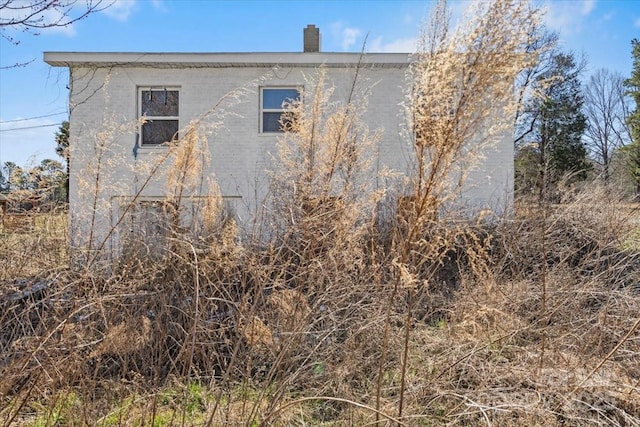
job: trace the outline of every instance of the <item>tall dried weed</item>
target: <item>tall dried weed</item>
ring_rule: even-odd
[[[290,104],[271,179],[272,189],[251,235],[239,228],[224,203],[213,177],[204,176],[209,156],[206,137],[224,122],[221,104],[180,132],[180,140],[146,166],[134,194],[111,220],[111,230],[89,246],[85,265],[98,268],[59,268],[59,258],[49,260],[37,274],[27,274],[16,261],[6,265],[0,296],[0,417],[3,424],[307,425],[311,424],[362,425],[369,424],[430,425],[446,423],[501,425],[640,425],[638,398],[640,289],[637,212],[624,215],[621,202],[609,191],[596,188],[577,193],[567,189],[562,204],[517,211],[516,217],[460,219],[448,209],[465,177],[459,161],[478,158],[505,128],[487,120],[511,106],[486,103],[510,91],[508,80],[529,58],[520,55],[519,44],[533,18],[521,2],[479,3],[483,13],[461,32],[445,31],[440,10],[413,68],[407,108],[415,135],[414,168],[405,188],[372,191],[370,153],[381,134],[359,121],[366,104],[365,84],[355,68],[348,100],[335,102],[327,70],[322,67],[306,81],[302,102]],[[147,211],[155,215],[154,230],[127,238],[136,250],[117,252],[118,259],[105,263],[101,253],[114,237],[126,241],[121,231],[135,216],[151,179],[166,181],[166,197],[148,202]],[[87,187],[100,194],[100,161],[114,161],[108,154],[112,135],[96,135],[97,150]],[[2,257],[11,261],[25,252],[12,235],[0,235]],[[49,249],[38,241],[29,247],[33,257]],[[95,193],[94,214],[104,199]]]

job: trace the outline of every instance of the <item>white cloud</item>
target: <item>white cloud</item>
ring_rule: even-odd
[[[390,42],[383,42],[383,37],[380,36],[370,42],[366,50],[369,52],[385,52],[408,53],[412,53],[417,51],[418,39],[416,38],[401,38],[389,41]]]
[[[595,8],[596,4],[595,0],[582,0],[578,1],[546,1],[544,5],[546,12],[544,19],[545,24],[551,29],[560,32],[565,35],[580,33],[583,29],[584,21],[591,13]]]
[[[357,44],[362,42],[363,32],[361,29],[353,27],[346,27],[343,23],[338,21],[331,24],[330,27],[330,33],[333,44],[340,46],[342,50],[346,51],[354,48]]]
[[[595,8],[595,4],[596,4],[595,0],[583,0],[582,4],[581,13],[583,15],[588,15]]]
[[[73,23],[67,25],[61,26],[52,26],[42,31],[50,34],[62,34],[71,37],[75,35],[76,33]],[[62,12],[53,9],[49,9],[43,13],[44,21],[47,22],[62,22],[68,19]]]
[[[366,35],[363,30],[353,27],[346,27],[342,22],[336,22],[330,25],[330,34],[334,41],[344,50],[361,50]],[[384,40],[382,36],[373,39],[369,36],[364,49],[368,52],[403,52],[411,53],[416,51],[417,47],[417,38],[399,38],[388,41]]]
[[[637,18],[634,23],[634,26],[638,28],[640,28],[640,18]]]
[[[115,0],[105,9],[104,9],[103,13],[113,19],[123,22],[127,20],[131,14],[136,4],[136,0]]]
[[[344,51],[349,50],[356,42],[361,37],[362,33],[361,29],[353,28],[344,28],[342,31],[342,39],[341,46]]]
[[[151,0],[152,6],[158,11],[163,12],[167,12],[168,10],[167,6],[166,5],[163,0]]]

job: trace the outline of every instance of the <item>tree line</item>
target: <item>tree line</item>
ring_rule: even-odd
[[[11,161],[5,162],[0,166],[0,193],[11,193],[11,199],[15,202],[12,207],[15,210],[24,210],[36,207],[51,208],[68,202],[69,170],[68,153],[69,141],[69,121],[64,121],[55,135],[56,147],[56,152],[62,160],[46,159],[42,160],[39,164],[31,166],[21,166]]]
[[[587,62],[572,52],[565,52],[558,48],[558,33],[544,31],[527,49],[539,52],[539,60],[520,74],[516,87],[520,103],[516,113],[514,130],[515,156],[515,181],[516,197],[541,201],[557,201],[559,197],[558,188],[560,183],[578,185],[582,182],[596,180],[618,188],[622,192],[637,199],[640,195],[640,70],[640,42],[636,39],[631,41],[633,64],[632,75],[626,78],[621,73],[605,69],[596,70],[587,80],[582,80]],[[633,111],[632,102],[637,107]]]

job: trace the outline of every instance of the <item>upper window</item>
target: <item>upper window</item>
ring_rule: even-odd
[[[179,91],[175,88],[141,88],[139,91],[139,113],[140,117],[145,117],[147,121],[142,125],[141,134],[141,146],[156,146],[176,140],[178,138],[179,120]]]
[[[260,128],[262,133],[277,132],[283,132],[286,125],[283,121],[283,115],[288,104],[300,100],[300,89],[296,87],[274,87],[270,88],[261,88],[261,124]]]

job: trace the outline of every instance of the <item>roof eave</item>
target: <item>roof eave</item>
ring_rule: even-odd
[[[407,53],[315,53],[174,53],[91,52],[44,52],[44,61],[52,66],[69,67],[89,66],[94,67],[120,67],[189,68],[270,67],[276,66],[285,67],[316,67],[322,65],[329,67],[351,67],[358,64],[372,66],[379,68],[404,68],[410,63],[411,55]]]

